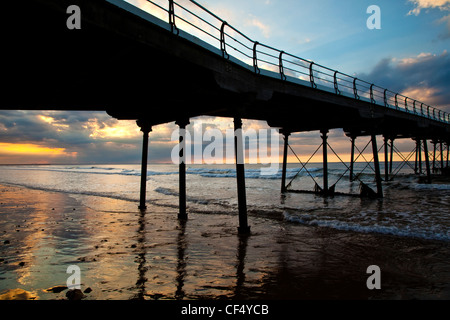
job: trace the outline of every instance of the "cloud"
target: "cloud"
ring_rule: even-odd
[[[124,0],[127,2],[151,14],[162,20],[167,22],[168,18],[168,13],[146,0]],[[158,4],[165,9],[168,10],[168,2],[167,0],[165,4]]]
[[[367,73],[358,74],[357,77],[371,82],[395,92],[400,93],[425,103],[445,110],[450,111],[450,93],[448,89],[450,86],[450,54],[445,50],[440,54],[422,53],[417,56],[399,59],[397,58],[387,58],[383,59],[375,66],[371,72]]]
[[[409,2],[413,3],[416,7],[407,14],[412,15],[419,15],[422,10],[425,9],[429,9],[438,8],[443,11],[450,11],[450,0],[409,0]]]
[[[437,21],[440,24],[445,24],[446,28],[446,31],[438,37],[442,40],[445,40],[450,38],[450,15],[448,15],[443,17]]]
[[[96,139],[135,139],[141,136],[139,127],[137,126],[135,121],[119,121],[109,124],[105,123],[100,120],[96,118],[91,118],[93,119],[89,119],[83,127],[90,132],[89,137]]]
[[[271,30],[270,26],[264,23],[257,18],[256,17],[252,17],[246,21],[246,25],[248,26],[252,26],[257,28],[265,38],[269,38],[271,34]]]
[[[407,15],[413,15],[418,16],[423,9],[434,9],[438,8],[441,11],[446,12],[450,11],[450,0],[408,0],[415,5],[415,8],[409,11]],[[439,35],[439,39],[444,40],[450,38],[450,15],[447,15],[435,21],[438,24],[444,24],[446,28],[443,34]]]
[[[58,143],[58,145],[53,147],[65,147],[65,145],[82,144],[90,142],[89,133],[84,127],[85,123],[93,119],[97,119],[105,125],[118,121],[113,119],[103,112],[81,112],[59,111],[0,111],[0,122],[3,129],[2,134],[0,137],[0,142],[25,142],[42,144],[49,141]]]
[[[140,144],[142,137],[134,121],[119,121],[112,118],[104,112],[38,111],[15,111],[1,110],[0,115],[0,163],[65,163],[106,162],[138,162],[140,157]]]

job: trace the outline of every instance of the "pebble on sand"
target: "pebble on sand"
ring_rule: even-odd
[[[69,288],[66,286],[60,285],[56,285],[58,286],[54,286],[50,288],[43,290],[47,292],[59,293]]]
[[[67,290],[66,297],[70,300],[80,300],[84,298],[85,296],[81,290],[79,289],[72,289],[68,291]]]
[[[84,292],[84,293],[88,293],[92,292],[92,289],[89,287],[85,289]]]

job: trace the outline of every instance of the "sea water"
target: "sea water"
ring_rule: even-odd
[[[361,181],[376,190],[374,172],[366,168],[355,182],[350,182],[348,168],[342,164],[334,163],[329,165],[329,187],[336,183],[336,191],[345,195],[326,198],[311,194],[291,193],[281,196],[281,170],[272,175],[263,175],[258,165],[247,165],[245,169],[248,212],[256,216],[265,216],[305,225],[318,226],[364,233],[376,233],[446,241],[450,241],[450,184],[441,183],[429,184],[419,183],[418,177],[406,169],[391,181],[383,184],[384,197],[381,201],[350,196],[359,194]],[[22,166],[0,166],[0,183],[42,190],[66,193],[74,196],[97,209],[89,199],[96,197],[118,199],[137,203],[139,199],[140,177],[140,165],[22,165]],[[232,213],[237,211],[236,171],[234,165],[192,165],[187,167],[187,203],[188,211],[207,214],[224,213]],[[178,207],[178,166],[174,165],[150,164],[147,174],[147,201],[151,204],[158,206]],[[312,164],[306,169],[294,164],[289,164],[287,171],[287,183],[291,182],[289,189],[296,190],[313,191],[316,183],[321,187],[323,183],[323,171],[320,164]],[[361,173],[366,164],[356,163],[354,173]]]

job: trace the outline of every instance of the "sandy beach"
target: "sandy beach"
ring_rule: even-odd
[[[146,213],[139,212],[134,202],[95,197],[90,200],[98,210],[93,210],[67,194],[0,185],[0,299],[58,300],[67,298],[65,289],[57,290],[51,288],[66,286],[68,265],[77,265],[81,271],[81,287],[85,300],[101,300],[158,299],[163,300],[186,299],[274,299],[450,299],[450,245],[446,242],[342,231],[324,227],[304,226],[250,212],[249,223],[253,231],[249,237],[237,236],[237,214],[204,214],[190,213],[187,223],[177,221],[177,209],[150,205]],[[378,265],[382,272],[382,290],[369,290],[365,284],[369,276],[366,272],[369,265]]]

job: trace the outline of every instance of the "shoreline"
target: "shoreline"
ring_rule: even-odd
[[[237,236],[237,216],[218,214],[211,215],[191,213],[185,225],[178,222],[176,208],[150,206],[146,214],[142,214],[128,201],[108,199],[101,211],[86,207],[78,200],[68,194],[0,185],[1,202],[0,209],[0,248],[2,259],[0,263],[0,298],[20,298],[45,300],[66,299],[64,291],[57,293],[44,290],[65,284],[68,276],[66,270],[69,265],[77,265],[81,268],[82,290],[92,288],[84,299],[95,300],[161,299],[165,300],[232,299],[256,300],[367,299],[450,299],[450,244],[441,241],[404,238],[392,235],[365,234],[311,226],[306,226],[249,214],[249,223],[252,227],[252,235],[244,238]],[[366,288],[367,268],[371,265],[379,265],[382,272],[382,289],[374,291]]]

